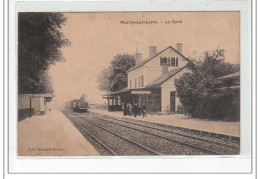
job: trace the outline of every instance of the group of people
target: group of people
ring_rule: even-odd
[[[143,117],[146,117],[146,106],[144,103],[141,107],[141,105],[136,103],[133,105],[131,103],[127,103],[124,107],[124,115],[126,115],[130,116],[134,115],[135,118],[137,115],[141,115],[141,113]]]

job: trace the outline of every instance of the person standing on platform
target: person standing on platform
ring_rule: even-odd
[[[142,108],[141,104],[138,104],[138,116],[141,116],[142,114]]]
[[[129,109],[128,114],[130,116],[132,116],[133,108],[132,104],[129,104],[128,109]]]
[[[129,114],[129,103],[126,104],[126,110],[125,108],[126,112],[127,117]]]
[[[123,109],[123,115],[126,116],[127,114],[127,104],[125,102],[122,107]]]
[[[138,112],[138,107],[136,103],[134,105],[134,117],[136,117]]]
[[[146,117],[146,106],[143,102],[142,109],[142,113],[143,117]]]

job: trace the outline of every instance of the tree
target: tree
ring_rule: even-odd
[[[112,61],[110,66],[102,71],[98,78],[98,84],[99,82],[98,88],[103,91],[109,92],[113,92],[121,90],[127,87],[127,71],[132,67],[135,65],[135,60],[133,55],[126,54],[120,55],[122,54],[117,54]]]
[[[207,118],[214,119],[226,119],[230,120],[235,118],[239,119],[239,91],[234,91],[230,90],[224,91],[222,90],[224,85],[222,81],[218,80],[219,77],[239,71],[239,65],[235,65],[225,62],[225,57],[223,49],[218,49],[210,53],[206,52],[203,57],[203,60],[198,61],[193,59],[187,66],[191,71],[183,74],[180,78],[175,80],[175,83],[177,94],[180,98],[180,100],[186,111],[193,117]]]
[[[18,15],[18,93],[38,93],[49,92],[51,89],[50,81],[48,76],[46,72],[49,69],[50,65],[54,65],[56,62],[63,61],[62,53],[60,49],[65,46],[69,45],[69,42],[60,31],[62,25],[65,24],[66,20],[62,13],[34,13],[20,12]]]

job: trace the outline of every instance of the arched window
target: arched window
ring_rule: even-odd
[[[170,60],[171,59],[167,59],[167,57],[160,57],[160,65],[163,66],[170,66],[170,62],[169,64]]]
[[[167,58],[165,57],[163,57],[163,64],[167,64]]]
[[[175,66],[175,58],[173,56],[171,59],[171,66]]]

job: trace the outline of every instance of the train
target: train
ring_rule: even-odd
[[[70,102],[70,107],[73,111],[78,112],[88,112],[89,108],[89,105],[87,101],[86,100],[85,95],[81,95],[83,96],[79,99],[75,99],[71,101]]]

